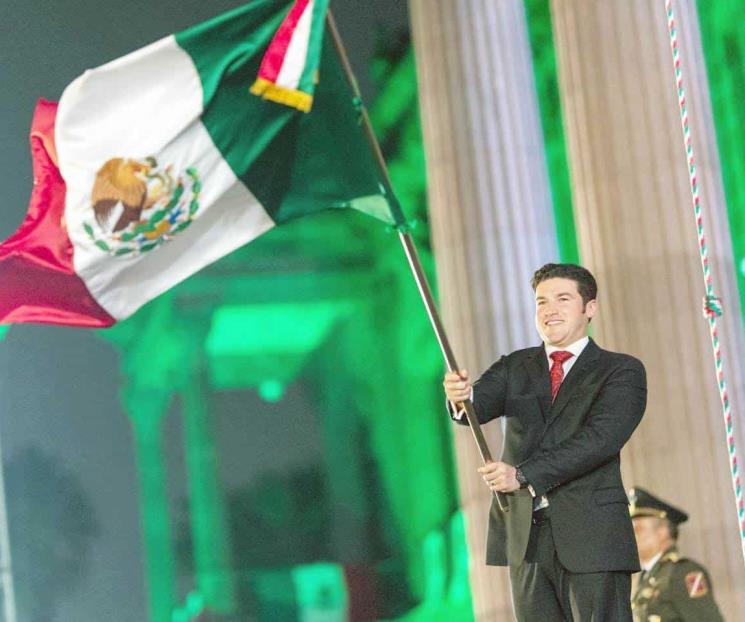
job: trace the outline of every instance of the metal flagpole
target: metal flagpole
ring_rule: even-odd
[[[460,368],[457,363],[441,321],[425,274],[420,262],[414,241],[409,233],[399,224],[397,228],[399,237],[446,363],[448,371],[458,371]],[[360,90],[330,9],[326,16],[327,24],[360,113],[363,128],[380,171],[388,198],[394,202],[393,209],[400,213],[400,207],[397,202],[384,158],[371,124],[367,110],[362,101]],[[492,457],[474,410],[472,402],[468,399],[463,403],[468,422],[482,459],[484,463],[492,461]],[[508,512],[509,508],[505,494],[494,491],[500,510]]]

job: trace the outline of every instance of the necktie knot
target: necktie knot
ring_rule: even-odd
[[[566,351],[555,351],[550,354],[550,358],[554,361],[554,364],[558,364],[560,365],[573,356],[574,356],[572,352]]]
[[[566,351],[555,351],[549,355],[553,362],[550,372],[552,403],[555,399],[564,377],[563,363],[572,357],[573,353]]]

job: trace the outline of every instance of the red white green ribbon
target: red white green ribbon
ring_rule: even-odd
[[[716,318],[722,314],[721,300],[715,295],[704,232],[701,204],[685,92],[683,84],[680,53],[674,16],[672,0],[666,0],[667,22],[673,61],[684,142],[689,173],[689,179],[700,254],[706,291],[704,299],[704,317],[708,320],[717,376],[718,387],[723,411],[732,481],[735,495],[742,550],[745,559],[745,503],[740,479],[732,413],[725,378]]]
[[[253,94],[269,100],[296,108],[308,113],[312,106],[314,89],[316,82],[321,49],[323,41],[324,21],[330,0],[296,0],[273,37],[262,60],[257,78],[250,90]]]

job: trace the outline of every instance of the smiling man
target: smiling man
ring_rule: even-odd
[[[505,433],[502,459],[478,469],[489,488],[506,494],[510,510],[502,512],[492,503],[486,557],[489,565],[509,566],[515,612],[518,621],[630,622],[630,574],[640,569],[620,468],[620,451],[640,421],[646,405],[646,379],[642,363],[631,356],[602,350],[588,335],[589,323],[597,311],[597,285],[590,271],[573,264],[546,264],[535,273],[531,284],[535,293],[535,324],[544,345],[516,351],[499,359],[471,386],[467,371],[445,374],[444,386],[454,420],[467,425],[460,404],[470,398],[481,424],[503,416]]]

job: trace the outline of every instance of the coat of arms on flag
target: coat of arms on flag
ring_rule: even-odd
[[[121,158],[111,158],[97,171],[91,195],[91,207],[95,221],[83,221],[83,228],[95,245],[108,254],[118,256],[132,253],[147,252],[157,247],[188,227],[199,208],[199,195],[201,183],[196,169],[190,167],[174,179],[171,164],[160,168],[155,157],[149,157],[144,160]]]
[[[359,113],[332,42],[324,34],[328,0],[264,0],[247,4],[81,74],[63,91],[59,104],[40,102],[31,128],[36,184],[26,220],[13,236],[0,245],[0,322],[36,322],[105,327],[134,313],[139,307],[210,263],[285,222],[326,209],[357,208],[392,224],[402,219],[393,208],[359,122]]]

